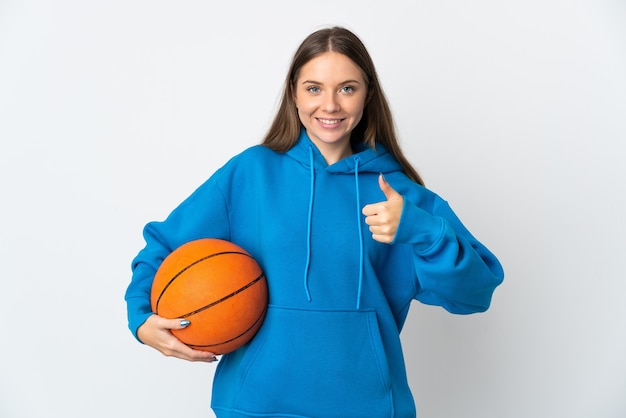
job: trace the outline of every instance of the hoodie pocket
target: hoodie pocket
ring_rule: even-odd
[[[233,406],[237,410],[263,416],[318,417],[389,417],[393,415],[391,387],[388,367],[375,312],[370,310],[353,311],[321,310],[316,311],[281,308],[270,306],[266,315],[265,326],[255,339],[258,343],[251,346],[242,362],[241,386]]]

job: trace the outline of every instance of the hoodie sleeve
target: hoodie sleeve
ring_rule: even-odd
[[[416,299],[426,304],[441,306],[451,313],[466,314],[485,311],[489,308],[494,290],[503,280],[504,274],[502,266],[496,257],[467,230],[446,202],[441,199],[436,199],[434,209],[432,214],[412,203],[405,197],[403,213],[394,242],[412,245],[417,290]]]
[[[152,313],[150,298],[151,287],[155,274],[161,263],[174,249],[187,242],[197,239],[208,237],[228,239],[229,231],[228,215],[223,194],[217,184],[217,174],[196,190],[185,200],[162,222],[150,222],[144,227],[143,234],[146,245],[133,260],[131,265],[132,273],[132,278],[125,294],[125,299],[127,303],[128,325],[133,334],[137,339],[137,330]]]

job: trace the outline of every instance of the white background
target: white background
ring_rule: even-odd
[[[160,1],[0,0],[0,324],[0,417],[7,418],[210,417],[210,387],[215,365],[189,363],[165,357],[135,341],[127,329],[123,294],[130,278],[130,261],[142,246],[141,229],[149,220],[159,220],[232,155],[260,141],[274,113],[290,57],[304,36],[325,25],[341,24],[355,31],[370,49],[396,118],[403,146],[429,186],[447,199],[472,232],[500,257],[507,276],[487,313],[460,317],[415,302],[403,334],[410,380],[421,418],[616,418],[626,416],[626,290],[624,271],[625,236],[626,42],[626,2],[605,0],[537,0],[515,1],[481,0],[262,2]]]

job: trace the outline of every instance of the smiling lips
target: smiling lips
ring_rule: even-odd
[[[330,126],[334,125],[338,125],[343,119],[324,119],[318,118],[318,121],[323,125]]]

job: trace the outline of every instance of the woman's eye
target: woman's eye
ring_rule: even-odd
[[[307,91],[311,93],[319,93],[320,91],[319,87],[315,86],[311,86],[307,88]]]
[[[342,87],[341,91],[345,93],[350,93],[354,92],[354,88],[351,86],[346,86]]]

